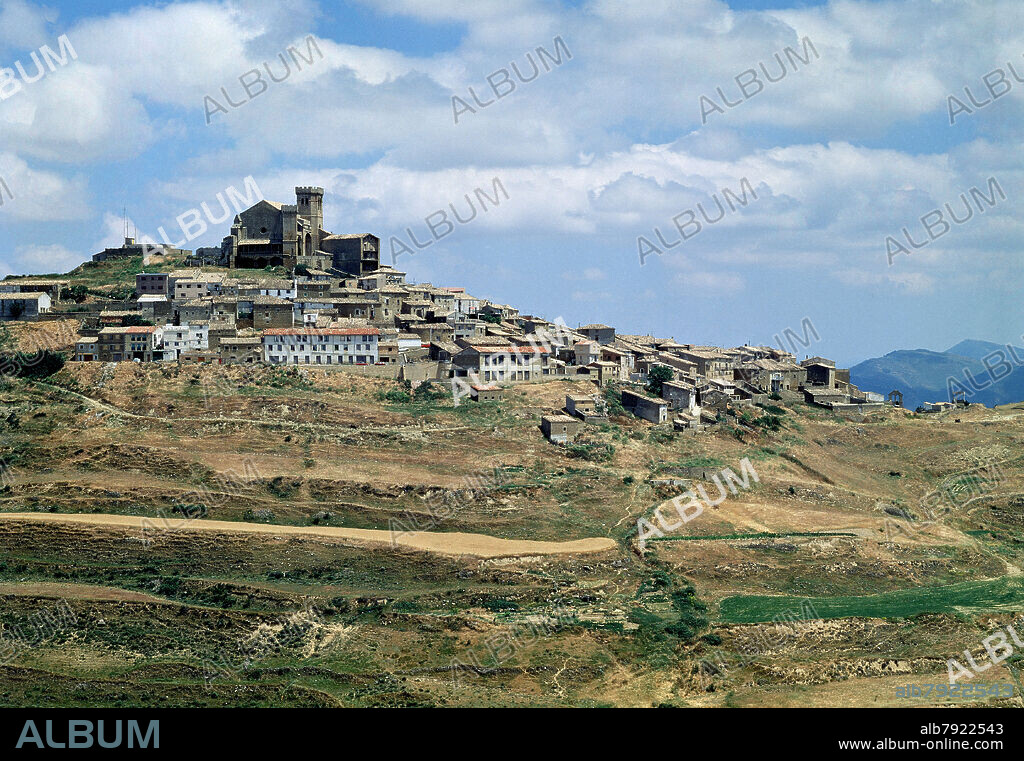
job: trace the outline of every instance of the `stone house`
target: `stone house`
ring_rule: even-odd
[[[429,357],[432,361],[451,362],[453,357],[463,349],[456,344],[449,341],[430,341]]]
[[[330,299],[332,288],[332,284],[330,280],[297,279],[295,285],[295,298],[299,301],[305,302],[328,303]]]
[[[738,364],[734,369],[734,379],[743,381],[766,393],[778,393],[782,391],[795,391],[806,382],[807,370],[800,365],[785,363],[770,359],[758,359]]]
[[[172,318],[172,303],[166,296],[158,295],[145,295],[139,297],[137,302],[140,314],[143,319],[155,323],[162,323]]]
[[[618,380],[625,381],[629,380],[633,364],[633,357],[631,353],[626,351],[622,351],[611,347],[602,345],[600,348],[600,354],[599,361],[604,362],[608,362],[616,364],[618,368]]]
[[[0,283],[0,293],[20,293],[24,294],[39,293],[44,293],[48,294],[52,302],[62,301],[63,291],[70,286],[71,281],[60,279],[16,278],[12,279],[9,277]]]
[[[175,311],[177,322],[184,324],[199,321],[210,322],[213,312],[213,300],[210,298],[196,299],[182,304],[176,307]]]
[[[470,400],[482,402],[500,400],[502,396],[502,389],[494,385],[470,385]]]
[[[633,391],[623,390],[621,401],[623,407],[637,416],[653,423],[664,423],[667,419],[668,403],[663,400],[652,397]]]
[[[836,384],[836,369],[833,362],[819,358],[814,358],[802,361],[800,366],[806,370],[806,385],[827,388],[835,388]]]
[[[734,363],[733,357],[715,348],[694,347],[677,349],[672,352],[682,359],[692,363],[696,366],[696,373],[709,378],[733,379]]]
[[[577,328],[577,332],[585,336],[589,340],[593,341],[601,345],[611,344],[615,339],[615,328],[602,324],[589,324]]]
[[[580,341],[574,345],[573,349],[575,357],[575,363],[580,366],[585,366],[598,361],[600,358],[600,345],[593,341]]]
[[[699,414],[700,406],[700,391],[694,386],[682,381],[663,381],[662,386],[662,397],[669,405],[671,410]]]
[[[601,386],[620,380],[620,376],[621,368],[619,363],[602,361],[596,361],[587,365],[583,370],[593,380]]]
[[[258,335],[248,337],[226,337],[221,339],[217,348],[222,364],[256,364],[261,362],[263,357],[262,340]]]
[[[568,413],[576,417],[583,417],[596,414],[597,409],[597,398],[593,395],[581,395],[567,394],[565,398],[565,408]]]
[[[257,330],[264,330],[270,328],[289,328],[293,327],[294,306],[291,301],[277,297],[261,295],[253,298],[253,327]]]
[[[76,339],[75,346],[75,361],[85,362],[86,361],[95,361],[98,357],[98,336],[80,336]]]
[[[405,283],[406,273],[388,265],[382,265],[375,270],[367,273],[357,279],[357,287],[364,290],[374,291],[378,291],[388,287],[402,287]]]
[[[565,415],[546,415],[541,417],[541,429],[544,435],[550,442],[563,444],[575,441],[580,429],[581,423],[578,419]]]
[[[154,357],[157,327],[153,326],[133,326],[131,327],[108,327],[100,329],[98,337],[98,360],[104,362],[117,362],[138,360],[142,362],[152,362]]]

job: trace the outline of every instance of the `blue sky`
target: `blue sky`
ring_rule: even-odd
[[[122,236],[122,207],[143,236],[184,238],[175,219],[206,202],[216,216],[227,187],[242,190],[249,175],[268,199],[292,203],[296,184],[325,186],[325,223],[334,232],[375,232],[388,260],[392,239],[428,238],[427,217],[459,208],[498,179],[508,197],[397,264],[415,280],[465,286],[470,292],[570,323],[601,321],[629,333],[652,333],[696,343],[768,343],[809,318],[821,339],[806,349],[848,364],[898,348],[944,349],[967,337],[1019,343],[1023,332],[1020,218],[1024,193],[1018,126],[1023,115],[1024,75],[1024,4],[1006,1],[790,2],[701,0],[456,2],[452,0],[359,0],[349,3],[284,0],[170,3],[0,0],[0,70],[0,142],[0,274],[66,271]],[[712,220],[725,187],[738,195],[745,180],[758,196],[640,266],[637,238],[677,240],[673,218],[683,225],[702,208]],[[948,204],[963,217],[960,195],[973,187],[990,195],[967,221],[930,240],[920,217]],[[249,100],[238,78],[268,62],[279,75],[289,47],[314,60]],[[32,54],[65,34],[76,54],[37,81],[23,81],[16,62],[33,78]],[[982,105],[949,121],[949,94],[967,101],[965,85]],[[902,228],[922,247],[887,261],[886,237],[906,242]],[[186,247],[218,245],[230,225],[212,224]],[[510,62],[529,80],[540,47],[550,56],[533,81],[516,79]],[[1005,79],[991,100],[982,78],[998,68]],[[455,114],[462,99],[472,107],[470,87],[487,106]],[[210,96],[223,106],[206,122]],[[1006,198],[990,196],[993,176]]]

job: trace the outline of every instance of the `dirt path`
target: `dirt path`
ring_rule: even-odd
[[[84,584],[39,582],[23,582],[21,583],[0,583],[0,596],[22,596],[76,599],[102,601],[119,601],[167,603],[166,599],[143,593],[119,588]]]
[[[294,535],[346,540],[351,543],[390,547],[394,546],[425,551],[448,556],[467,556],[483,558],[596,553],[614,549],[618,545],[610,538],[592,538],[563,542],[503,539],[479,534],[456,533],[411,532],[392,535],[390,531],[317,526],[291,526],[208,520],[168,520],[135,516],[95,514],[0,513],[0,521],[78,524],[106,528],[143,531],[144,526],[149,534],[157,536],[164,531],[187,531],[229,534],[262,534],[279,536]]]

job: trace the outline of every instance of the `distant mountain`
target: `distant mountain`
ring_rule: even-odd
[[[986,341],[971,339],[967,339],[946,350],[945,354],[951,354],[980,360],[997,350],[1001,350],[1006,351],[1006,346]],[[1014,347],[1018,357],[1024,358],[1024,349],[1018,347]],[[1013,363],[1013,357],[1009,355],[1008,359]]]
[[[923,349],[894,351],[882,357],[866,360],[851,368],[851,382],[863,390],[879,392],[885,394],[896,388],[904,394],[904,407],[913,409],[925,402],[950,401],[950,385],[955,390],[966,389],[968,401],[982,403],[988,406],[1024,401],[1024,349],[1014,346],[1011,351],[1004,345],[978,340],[964,340],[943,353]],[[981,360],[990,356],[988,364],[993,368],[990,373]]]

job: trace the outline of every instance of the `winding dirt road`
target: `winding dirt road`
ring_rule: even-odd
[[[361,544],[412,549],[455,557],[466,556],[482,558],[494,558],[547,555],[589,554],[613,550],[617,545],[611,538],[591,538],[562,542],[503,539],[480,534],[429,532],[392,533],[385,530],[361,529],[323,526],[293,526],[198,519],[169,520],[136,516],[98,514],[0,513],[0,522],[58,523],[91,526],[99,528],[139,531],[156,538],[163,532],[202,532],[228,534],[259,534],[281,536],[294,535],[343,540],[347,544]]]

